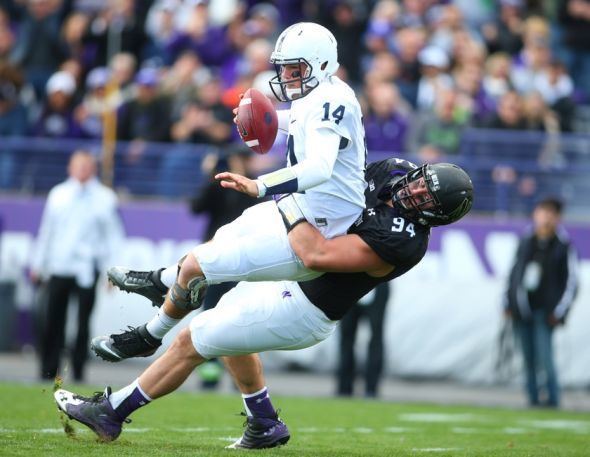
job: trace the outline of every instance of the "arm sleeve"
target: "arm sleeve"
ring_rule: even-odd
[[[326,181],[331,177],[334,165],[338,154],[340,142],[340,135],[330,129],[320,128],[309,132],[306,137],[305,147],[309,157],[294,166],[281,169],[268,174],[262,175],[258,178],[259,189],[261,183],[266,189],[265,195],[270,195],[284,193],[300,192],[316,186]]]
[[[50,192],[49,194],[43,211],[33,257],[31,260],[31,269],[36,272],[43,275],[45,273],[49,246],[52,229],[53,212],[52,210],[53,204],[52,204],[54,192]]]
[[[565,319],[577,292],[578,284],[578,261],[577,254],[574,248],[570,244],[567,251],[567,262],[566,266],[567,272],[567,278],[564,292],[559,302],[553,312],[556,318],[561,319]]]

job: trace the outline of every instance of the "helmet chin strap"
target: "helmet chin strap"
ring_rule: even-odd
[[[310,81],[303,86],[303,90],[300,88],[291,88],[285,87],[285,93],[290,100],[295,100],[302,97],[308,93],[313,89],[319,85],[317,78],[313,77]]]

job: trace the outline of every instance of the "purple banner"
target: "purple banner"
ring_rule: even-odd
[[[125,228],[127,236],[144,237],[156,241],[163,239],[181,240],[190,239],[201,239],[206,227],[207,217],[191,214],[187,204],[180,202],[129,202],[120,204],[120,212]],[[36,234],[38,230],[42,214],[45,199],[33,199],[0,197],[0,225],[6,231],[18,231]]]
[[[123,221],[128,236],[143,237],[156,241],[163,239],[181,240],[190,239],[202,239],[207,221],[206,217],[191,214],[186,203],[180,202],[161,202],[147,201],[145,202],[124,202],[120,206]],[[487,259],[484,254],[485,240],[491,232],[505,231],[522,234],[531,222],[525,219],[517,219],[499,220],[492,218],[472,216],[451,226],[434,228],[429,249],[439,252],[441,236],[446,230],[465,230],[470,236],[482,259]],[[6,231],[20,231],[35,234],[37,233],[45,199],[33,199],[0,197],[0,225]],[[590,223],[569,223],[565,226],[581,258],[590,259]]]

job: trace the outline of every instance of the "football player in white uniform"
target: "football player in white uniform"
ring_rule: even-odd
[[[299,222],[306,221],[316,227],[324,237],[331,238],[344,233],[360,215],[364,207],[366,151],[361,109],[352,89],[334,74],[339,67],[336,40],[329,30],[315,23],[298,23],[287,28],[279,37],[270,59],[276,68],[276,76],[269,83],[278,100],[291,101],[291,109],[280,113],[278,126],[288,132],[287,149],[287,167],[261,176],[254,180],[232,173],[222,173],[217,176],[223,187],[243,192],[251,196],[282,195],[282,197],[250,207],[235,221],[220,228],[211,241],[196,247],[182,259],[177,279],[158,314],[145,325],[111,337],[98,337],[93,340],[92,348],[99,356],[112,361],[152,354],[161,343],[163,336],[187,314],[200,306],[206,285],[228,281],[309,280],[321,274],[304,267],[291,248],[287,232]],[[131,288],[146,279],[139,273],[116,267],[109,271],[110,279]],[[134,353],[124,353],[116,348],[121,337],[145,342],[145,349]],[[173,265],[163,274],[176,276],[177,267]]]
[[[280,419],[270,400],[258,358],[247,354],[271,350],[293,350],[315,345],[332,334],[341,318],[358,300],[378,284],[400,277],[419,263],[427,251],[431,227],[454,223],[470,211],[473,199],[473,188],[469,175],[453,164],[428,164],[418,167],[404,160],[392,159],[370,164],[365,177],[370,184],[366,192],[367,209],[346,235],[327,240],[309,224],[300,224],[291,232],[293,247],[307,265],[327,273],[315,279],[299,283],[291,281],[243,282],[222,297],[217,307],[199,314],[193,318],[188,329],[182,330],[165,354],[150,365],[139,378],[115,393],[108,387],[91,398],[85,398],[65,390],[57,390],[54,395],[61,410],[73,419],[87,425],[102,439],[110,441],[117,439],[128,416],[151,401],[171,392],[181,385],[200,363],[213,357],[227,356],[228,366],[242,393],[248,418],[245,433],[230,447],[241,448],[266,448],[286,443],[290,436],[288,428]]]

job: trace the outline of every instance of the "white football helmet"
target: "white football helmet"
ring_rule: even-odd
[[[336,40],[332,33],[324,27],[316,23],[302,22],[293,25],[284,30],[277,40],[274,50],[269,61],[275,65],[276,75],[269,83],[276,98],[281,101],[290,101],[305,96],[313,89],[336,72],[339,67]],[[305,72],[300,72],[300,77],[283,81],[281,76],[283,65],[297,65],[306,64]],[[299,88],[288,88],[287,85],[298,81],[302,82]]]

